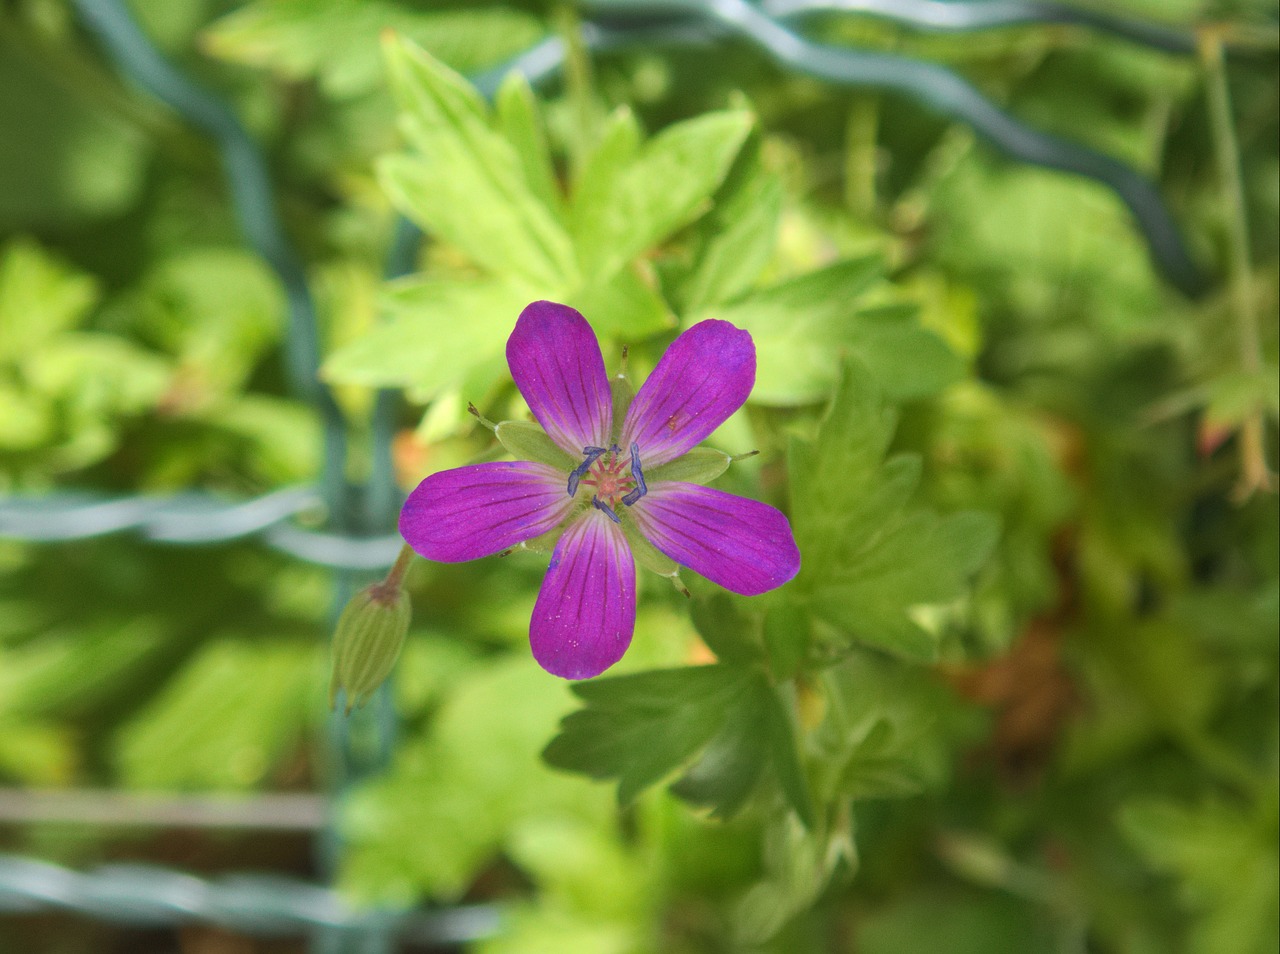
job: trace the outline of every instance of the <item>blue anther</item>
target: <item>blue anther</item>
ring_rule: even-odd
[[[619,517],[610,506],[600,501],[599,496],[593,496],[592,501],[592,506],[599,510],[603,511],[611,520],[617,524],[622,523]]]
[[[622,503],[627,506],[631,506],[648,493],[642,470],[639,451],[637,443],[631,443],[631,473],[636,486],[622,498]]]
[[[597,459],[606,452],[605,448],[587,446],[582,449],[585,456],[584,461],[569,474],[567,492],[570,497],[575,495],[580,481]]]

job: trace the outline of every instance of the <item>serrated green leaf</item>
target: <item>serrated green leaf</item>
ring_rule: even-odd
[[[717,193],[712,211],[697,227],[704,237],[695,255],[695,268],[682,284],[684,311],[694,314],[730,301],[751,287],[772,254],[776,241],[782,207],[783,189],[780,177],[762,168],[757,148],[746,150],[730,173],[722,189]]]
[[[872,654],[861,654],[827,670],[821,680],[826,702],[826,717],[810,736],[816,770],[814,786],[821,801],[837,798],[901,798],[942,782],[950,766],[950,743],[946,720],[955,718],[956,701],[929,673]]]
[[[909,616],[910,609],[920,605],[946,602],[959,596],[994,544],[998,525],[993,516],[964,512],[943,517],[925,510],[903,510],[919,476],[919,464],[911,458],[882,459],[893,429],[893,417],[882,410],[868,372],[852,362],[846,366],[830,410],[814,443],[793,441],[790,461],[793,478],[792,524],[805,559],[796,586],[817,616],[858,640],[923,662],[933,659],[937,640]]]
[[[624,266],[602,282],[591,282],[567,296],[567,303],[587,316],[600,335],[626,342],[635,342],[675,327],[676,320],[657,286],[657,279],[646,262],[640,261]]]
[[[410,43],[390,40],[386,50],[392,88],[400,108],[400,124],[414,152],[384,157],[378,167],[380,179],[397,206],[419,225],[460,249],[476,264],[508,280],[520,278],[543,293],[577,284],[577,270],[569,237],[546,204],[531,191],[522,162],[510,142],[491,128],[488,110],[477,92],[465,79]]]
[[[425,398],[465,379],[477,367],[499,358],[516,316],[528,300],[522,292],[503,284],[482,282],[466,283],[413,277],[388,284],[383,299],[383,308],[389,320],[332,355],[325,363],[322,375],[330,381],[379,387],[402,386],[418,388]]]
[[[837,380],[844,355],[851,355],[865,363],[888,398],[898,400],[932,394],[959,377],[964,365],[937,334],[919,325],[912,306],[865,308],[858,303],[882,276],[881,263],[875,257],[842,262],[761,290],[734,304],[717,310],[715,315],[751,332],[758,352],[757,378],[751,401],[783,406],[811,403],[828,395]]]
[[[499,132],[511,143],[520,162],[528,189],[551,210],[558,211],[564,206],[552,160],[539,105],[527,80],[521,72],[514,70],[505,78],[494,101]]]
[[[691,803],[712,808],[712,817],[729,820],[738,812],[755,789],[768,756],[767,748],[772,742],[770,731],[769,686],[757,680],[727,716],[721,729],[711,740],[693,766],[669,788],[673,794]]]
[[[752,116],[742,110],[707,114],[669,127],[644,145],[632,159],[628,154],[629,135],[626,118],[615,120],[598,154],[603,157],[589,161],[573,196],[571,219],[574,241],[585,274],[610,275],[704,212],[709,198],[720,185],[751,128]]]
[[[772,819],[764,831],[764,878],[750,889],[737,905],[734,914],[734,935],[741,945],[755,947],[773,938],[789,920],[813,903],[842,862],[851,864],[856,860],[849,832],[837,828],[825,834],[805,828],[797,817],[789,813]]]
[[[750,671],[717,664],[712,666],[646,672],[627,676],[601,678],[573,685],[574,692],[586,702],[587,707],[564,718],[560,732],[544,750],[544,759],[553,766],[603,778],[617,778],[619,803],[628,805],[643,790],[682,766],[724,728],[727,710],[735,706],[752,685]]]

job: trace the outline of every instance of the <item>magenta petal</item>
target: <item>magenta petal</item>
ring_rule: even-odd
[[[780,586],[794,577],[800,568],[800,555],[786,516],[772,506],[707,487],[672,480],[650,484],[649,493],[630,509],[645,537],[665,555],[729,590],[744,595],[757,595]]]
[[[412,491],[402,509],[399,524],[400,533],[415,551],[427,559],[442,562],[460,562],[491,555],[553,529],[566,515],[573,501],[566,493],[566,474],[545,464],[519,461],[483,463],[440,472],[427,477]]]
[[[706,320],[684,331],[669,347],[630,405],[622,430],[622,446],[638,443],[645,468],[668,462],[697,445],[744,403],[754,384],[756,367],[755,350],[750,334],[723,320]]]
[[[588,511],[568,527],[556,546],[532,614],[530,637],[534,658],[547,672],[570,680],[595,677],[618,661],[624,654],[632,639],[636,611],[634,561],[621,529],[600,511]]]
[[[610,387],[599,346],[589,325],[580,313],[566,305],[537,300],[523,310],[507,343],[506,356],[514,380],[537,420],[557,444],[576,458],[582,457],[584,446],[608,447],[611,426],[612,406]]]

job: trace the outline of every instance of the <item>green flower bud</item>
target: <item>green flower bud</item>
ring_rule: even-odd
[[[339,689],[345,690],[346,713],[363,704],[391,673],[401,652],[410,622],[411,610],[409,598],[397,583],[391,584],[384,582],[371,585],[356,594],[345,607],[338,621],[332,644],[332,676],[330,690],[330,707],[335,706]]]

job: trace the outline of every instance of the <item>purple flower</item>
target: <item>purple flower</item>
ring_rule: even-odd
[[[628,406],[622,421],[614,421],[614,401],[600,349],[585,318],[565,305],[539,300],[523,310],[508,341],[506,353],[512,376],[540,425],[564,456],[562,467],[531,460],[477,464],[430,475],[410,495],[401,513],[400,532],[417,553],[433,561],[458,562],[493,555],[563,526],[534,608],[530,634],[533,656],[549,673],[574,680],[598,675],[620,659],[631,641],[635,617],[635,562],[627,536],[639,534],[665,556],[738,594],[757,595],[782,585],[797,574],[801,560],[786,516],[771,506],[696,484],[662,478],[659,468],[685,455],[743,404],[755,381],[755,350],[750,334],[722,320],[702,321],[678,336]]]

